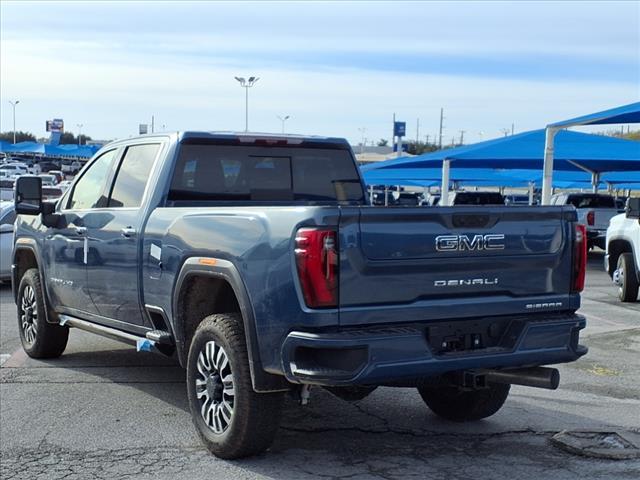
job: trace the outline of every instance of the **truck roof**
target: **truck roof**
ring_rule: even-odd
[[[171,136],[175,138],[180,142],[189,139],[222,140],[220,141],[238,140],[242,143],[253,143],[257,141],[265,141],[269,143],[273,142],[291,144],[303,144],[307,143],[331,145],[345,147],[349,148],[349,143],[345,138],[310,135],[284,134],[261,132],[210,131],[179,131],[175,132],[164,132],[141,135],[114,141],[109,144],[133,141],[138,139],[151,138],[165,136]]]

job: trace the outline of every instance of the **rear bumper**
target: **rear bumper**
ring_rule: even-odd
[[[485,318],[465,323],[464,327],[474,339],[472,332],[484,332],[492,328],[492,323],[506,323],[510,326],[502,332],[494,345],[473,349],[439,352],[432,341],[436,331],[449,331],[456,321],[425,325],[417,324],[398,326],[352,329],[328,333],[293,331],[287,336],[282,349],[283,368],[286,378],[291,382],[324,385],[381,385],[440,375],[447,372],[473,369],[534,366],[555,364],[574,361],[587,353],[587,348],[579,344],[579,331],[586,326],[585,317],[575,314],[550,314],[506,318],[502,317]]]
[[[591,229],[587,228],[587,240],[591,243],[598,246],[603,249],[605,248],[606,244],[606,230],[595,229]]]

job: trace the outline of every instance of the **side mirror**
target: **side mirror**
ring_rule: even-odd
[[[40,177],[32,176],[21,176],[16,180],[15,187],[15,209],[17,214],[32,215],[37,215],[41,213],[42,209],[42,180]]]
[[[625,208],[625,214],[627,218],[631,218],[640,219],[640,197],[633,198],[629,197],[627,200]]]

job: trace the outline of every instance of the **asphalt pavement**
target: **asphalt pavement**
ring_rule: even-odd
[[[640,460],[601,460],[567,453],[552,445],[549,438],[561,430],[623,431],[640,440],[640,303],[622,304],[602,266],[602,252],[591,254],[581,313],[588,317],[588,326],[581,337],[591,352],[576,363],[561,366],[561,386],[556,392],[515,386],[502,410],[489,419],[463,425],[440,420],[426,408],[415,389],[380,388],[364,400],[353,403],[343,401],[320,389],[313,389],[309,405],[302,407],[288,399],[280,432],[271,450],[259,457],[237,461],[222,461],[210,455],[202,446],[192,426],[186,396],[183,370],[171,359],[147,353],[136,353],[128,346],[72,329],[66,353],[57,360],[38,361],[27,358],[20,348],[15,308],[9,287],[0,288],[0,479],[85,479],[89,478],[192,479],[301,479],[312,478],[387,479],[425,478],[442,479],[640,479]]]

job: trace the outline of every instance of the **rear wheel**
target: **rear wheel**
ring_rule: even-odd
[[[632,253],[628,252],[621,254],[618,258],[616,271],[614,271],[613,278],[614,283],[618,286],[618,297],[623,302],[636,302],[638,295],[639,285],[636,267]]]
[[[66,348],[69,331],[67,327],[47,322],[45,310],[46,308],[39,276],[38,268],[33,268],[26,271],[19,284],[17,307],[20,339],[24,350],[31,358],[55,358],[60,356]]]
[[[283,393],[258,393],[253,390],[251,379],[247,350],[241,318],[235,314],[217,314],[205,318],[195,332],[189,352],[187,368],[187,383],[189,402],[194,424],[203,442],[212,453],[221,458],[232,459],[258,454],[267,449],[272,443],[279,426],[283,400]]]
[[[454,386],[426,386],[418,388],[419,393],[426,404],[435,414],[448,420],[460,422],[480,420],[496,413],[504,405],[509,393],[510,385],[490,383],[486,388],[472,390],[464,389]]]

